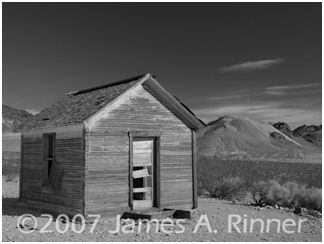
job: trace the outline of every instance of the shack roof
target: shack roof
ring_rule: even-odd
[[[100,86],[78,91],[70,92],[64,96],[51,106],[47,107],[19,127],[16,131],[36,129],[79,124],[83,122],[103,107],[139,82],[146,82],[142,84],[148,91],[167,107],[177,116],[177,112],[185,123],[188,119],[192,121],[187,125],[191,128],[196,129],[206,125],[194,115],[186,106],[160,86],[151,74],[144,74],[138,76]],[[186,115],[184,119],[182,115]]]

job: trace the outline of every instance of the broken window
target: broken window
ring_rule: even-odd
[[[53,186],[54,184],[55,163],[55,133],[45,133],[47,134],[43,134],[43,159],[44,163],[43,168],[43,186]]]

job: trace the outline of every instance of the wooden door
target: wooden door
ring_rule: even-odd
[[[155,167],[154,166],[154,139],[134,139],[133,142],[133,170],[132,174],[133,182],[133,187],[132,191],[133,197],[133,210],[145,209],[153,208],[154,196],[154,184],[155,180],[153,179]]]

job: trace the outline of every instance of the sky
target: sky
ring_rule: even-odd
[[[248,118],[270,122],[285,121],[293,128],[303,124],[321,124],[322,70],[322,20],[321,3],[147,3],[53,3],[3,3],[2,43],[3,47],[3,70],[2,83],[4,104],[34,113],[53,103],[68,92],[105,84],[145,73],[152,73],[169,92],[179,98],[199,117],[206,123],[224,115]]]

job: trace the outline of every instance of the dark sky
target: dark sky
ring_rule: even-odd
[[[321,110],[322,28],[321,3],[304,4],[300,3],[261,3],[204,3],[99,3],[95,4],[57,3],[53,4],[3,3],[3,104],[35,112],[54,102],[67,92],[104,84],[148,72],[153,73],[166,89],[178,97],[206,122],[225,114],[269,121],[288,121],[292,127],[305,123],[321,123]]]

